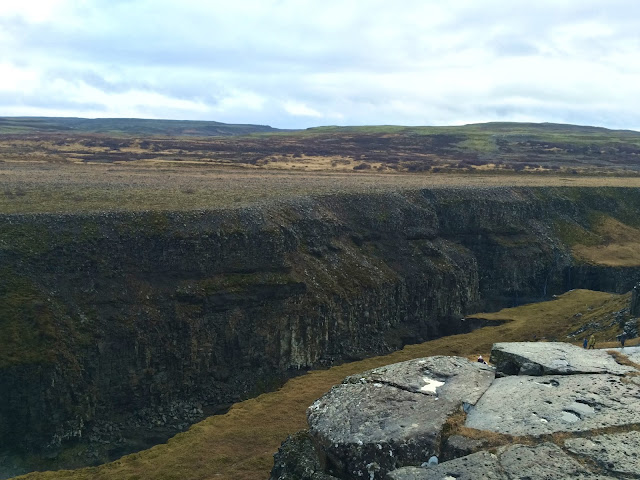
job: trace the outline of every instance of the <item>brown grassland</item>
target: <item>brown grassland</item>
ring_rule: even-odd
[[[247,136],[211,137],[140,135],[127,134],[127,129],[142,127],[130,119],[98,122],[107,134],[68,129],[64,119],[0,119],[0,213],[76,212],[110,210],[178,210],[226,208],[290,197],[348,192],[384,191],[446,186],[472,187],[497,186],[640,186],[640,133],[548,124],[483,124],[455,127],[326,127],[295,132],[265,133]],[[165,121],[146,121],[143,128],[166,128]]]
[[[591,176],[516,174],[463,174],[348,172],[317,171],[311,174],[290,170],[250,169],[239,167],[212,167],[200,164],[161,165],[146,161],[110,164],[20,162],[0,161],[0,213],[86,212],[91,211],[136,210],[178,210],[211,209],[241,207],[256,203],[309,195],[321,195],[350,192],[374,192],[397,191],[425,188],[458,187],[537,186],[640,187],[640,177],[626,176],[597,177]]]
[[[27,480],[64,479],[74,480],[151,479],[167,480],[172,479],[223,479],[233,480],[267,479],[273,463],[273,455],[286,436],[306,427],[306,407],[346,376],[387,364],[433,355],[458,355],[474,359],[479,353],[488,357],[492,344],[497,341],[511,341],[554,340],[579,342],[582,336],[590,334],[590,329],[580,334],[580,339],[567,336],[584,325],[610,318],[612,313],[621,309],[628,304],[629,294],[619,295],[583,290],[573,290],[551,301],[507,309],[495,313],[474,315],[483,318],[505,321],[502,325],[482,328],[470,333],[450,336],[419,344],[407,346],[402,350],[391,354],[336,366],[326,370],[313,371],[289,381],[280,389],[234,405],[227,414],[210,417],[171,439],[166,443],[101,466],[69,471],[33,473],[18,478]],[[610,329],[596,333],[600,347],[614,347],[616,328],[612,325]],[[464,428],[452,418],[449,432]],[[497,444],[515,440],[495,437],[491,440]],[[628,345],[639,343],[637,338]],[[487,432],[477,432],[485,437]]]

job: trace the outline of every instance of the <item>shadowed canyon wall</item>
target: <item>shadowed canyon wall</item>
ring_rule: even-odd
[[[635,189],[545,188],[495,188],[487,189],[437,189],[397,193],[323,196],[235,210],[170,213],[101,213],[82,215],[7,215],[0,217],[0,451],[55,453],[74,442],[108,444],[99,461],[136,449],[135,439],[141,436],[165,438],[221,406],[274,387],[296,371],[398,349],[404,345],[469,330],[462,317],[468,313],[539,300],[572,288],[591,288],[622,292],[632,288],[640,271],[637,267],[605,267],[578,262],[571,254],[572,232],[589,229],[596,216],[605,214],[632,225],[640,212],[640,192]]]

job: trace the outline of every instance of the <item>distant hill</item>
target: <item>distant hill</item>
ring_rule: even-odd
[[[338,133],[375,134],[420,134],[424,135],[445,134],[456,134],[460,135],[479,134],[514,135],[559,135],[563,134],[576,135],[600,135],[617,137],[622,136],[640,138],[640,132],[632,130],[616,130],[600,127],[566,124],[549,123],[503,122],[487,122],[481,123],[460,125],[456,126],[411,126],[389,125],[339,126],[323,126],[309,128],[303,131],[308,134],[320,134],[333,132]]]
[[[124,118],[101,118],[93,119],[69,117],[0,117],[0,134],[41,133],[97,133],[111,135],[172,136],[197,136],[201,137],[212,136],[229,136],[246,135],[256,133],[273,133],[283,131],[264,125],[240,124],[229,124],[211,121],[167,120]]]
[[[268,126],[199,121],[133,119],[99,119],[36,117],[0,117],[0,160],[93,162],[106,163],[146,160],[180,162],[186,161],[229,166],[249,166],[264,169],[299,169],[331,171],[406,173],[549,173],[602,175],[607,174],[640,176],[640,131],[612,130],[600,127],[545,123],[496,122],[455,126],[401,126],[387,125],[315,127],[303,130],[283,130]]]

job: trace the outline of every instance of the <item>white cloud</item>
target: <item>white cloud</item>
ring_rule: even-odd
[[[7,17],[14,16],[23,18],[30,22],[42,23],[54,19],[58,13],[65,0],[4,0],[0,5],[0,17]]]
[[[270,124],[281,127],[302,127],[337,121],[347,124],[447,124],[494,120],[569,121],[615,127],[640,126],[640,97],[636,94],[640,78],[640,3],[621,0],[542,0],[532,3],[501,0],[441,2],[433,0],[404,0],[401,5],[382,0],[246,0],[228,1],[174,0],[7,0],[0,3],[0,114],[64,114],[86,116],[154,116]]]
[[[312,117],[321,118],[324,116],[320,112],[310,107],[303,103],[294,101],[288,101],[284,103],[283,107],[286,112],[294,116]]]

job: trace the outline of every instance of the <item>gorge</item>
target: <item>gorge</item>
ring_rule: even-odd
[[[610,239],[599,228],[606,221],[634,230],[640,205],[640,191],[632,188],[543,187],[437,188],[381,193],[353,193],[300,197],[243,208],[178,212],[122,212],[67,214],[4,214],[0,219],[0,298],[4,311],[0,342],[0,459],[30,454],[62,459],[64,450],[80,444],[84,449],[68,465],[100,463],[160,441],[234,402],[276,387],[285,379],[300,372],[374,354],[387,353],[408,344],[467,331],[480,325],[463,318],[469,313],[540,300],[577,287],[624,293],[633,287],[640,272],[639,265],[595,261],[577,247],[605,248]]]

